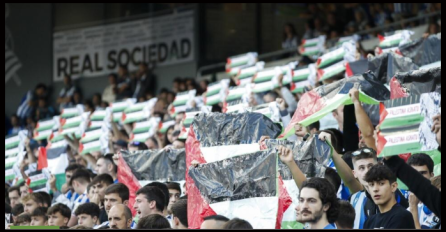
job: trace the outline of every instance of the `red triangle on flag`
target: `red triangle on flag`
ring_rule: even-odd
[[[38,163],[37,170],[41,170],[48,167],[47,155],[46,148],[44,147],[39,147],[38,154]]]

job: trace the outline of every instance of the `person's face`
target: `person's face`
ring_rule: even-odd
[[[30,225],[33,226],[44,226],[48,225],[48,221],[45,221],[45,218],[42,216],[33,216],[31,217],[31,221]]]
[[[95,190],[95,186],[93,184],[93,187],[92,185],[88,191],[87,195],[89,199],[92,199],[94,195]]]
[[[22,199],[27,195],[29,194],[28,190],[28,186],[26,185],[22,186],[20,188],[20,195]]]
[[[370,169],[371,167],[377,163],[377,161],[376,160],[372,158],[367,158],[369,159],[361,159],[353,162],[354,166],[353,175],[359,180],[362,185],[366,186],[367,184],[368,183],[364,181],[364,178],[366,174]]]
[[[172,144],[175,149],[181,149],[185,147],[185,146],[184,142],[182,142],[177,140],[172,143],[174,144]]]
[[[18,126],[19,122],[18,124],[18,118],[16,117],[11,117],[11,124],[14,126]]]
[[[121,204],[123,203],[121,198],[120,197],[117,193],[112,193],[104,196],[104,203],[105,209],[108,215],[110,210],[114,205]]]
[[[8,194],[10,201],[10,206],[13,208],[16,204],[20,203],[20,198],[19,191],[11,191],[13,192],[9,192]]]
[[[71,83],[71,78],[66,76],[65,78],[64,76],[64,82],[65,86],[69,86]]]
[[[92,227],[91,228],[95,226],[97,221],[97,217],[92,217],[91,215],[85,214],[81,214],[77,216],[78,220],[78,224],[81,225],[88,227]]]
[[[412,169],[413,168],[427,179],[430,180],[434,175],[434,173],[430,173],[430,172],[427,166],[425,165],[421,166],[417,166],[411,165]]]
[[[343,105],[339,107],[338,107],[333,115],[338,122],[339,124],[343,123],[344,117],[344,107]]]
[[[158,149],[158,146],[154,143],[152,139],[148,139],[146,142],[147,147],[149,148],[147,149],[153,149],[151,150],[155,149]]]
[[[171,129],[170,129],[166,132],[167,134],[167,138],[171,144],[174,140],[173,139],[173,135],[172,137],[174,130],[172,127]]]
[[[358,147],[361,148],[367,147],[367,144],[366,146],[365,141],[362,135],[362,133],[359,137],[359,142]]]
[[[31,214],[38,206],[39,208],[39,204],[38,204],[33,200],[31,199],[27,201],[24,204],[24,211],[25,213],[29,213]],[[40,206],[42,206],[41,203]]]
[[[84,159],[81,155],[77,154],[75,157],[76,163],[84,167],[87,167],[86,161]]]
[[[50,215],[48,215],[48,225],[51,226],[57,226],[61,227],[62,226],[66,226],[68,222],[69,218],[63,217],[60,212],[57,212],[57,213]]]
[[[96,171],[98,175],[103,174],[110,174],[110,172],[108,168],[109,165],[108,165],[106,160],[102,158],[100,159],[98,159],[96,165],[95,171]]]
[[[131,152],[138,151],[138,147],[128,145],[130,146],[128,148],[129,152]]]
[[[308,222],[311,223],[316,223],[322,218],[323,214],[327,212],[329,208],[329,205],[323,205],[320,199],[318,191],[312,188],[303,188],[301,191],[298,205],[296,208],[296,217],[302,221],[299,222],[304,223]]]
[[[129,228],[131,223],[131,219],[127,220],[126,220],[124,212],[122,209],[122,207],[113,207],[108,214],[109,224],[110,229],[127,229]],[[130,224],[129,222],[130,220]]]
[[[153,210],[151,210],[155,208],[155,201],[153,201],[149,202],[145,196],[144,194],[139,194],[135,199],[134,208],[137,213],[138,215],[139,213],[139,218],[141,218],[148,215],[153,214]]]
[[[171,210],[172,205],[177,202],[180,197],[180,195],[181,195],[179,191],[175,189],[171,189],[167,190],[169,191],[169,199],[168,210]]]
[[[43,108],[47,105],[46,104],[45,100],[40,99],[38,102],[38,107]]]
[[[269,103],[274,101],[277,99],[273,99],[272,95],[270,94],[266,94],[265,96],[264,94],[263,101],[264,99],[265,103]]]
[[[112,76],[110,76],[108,77],[109,81],[110,86],[111,85],[115,85],[116,83],[116,79]]]
[[[397,186],[397,182],[390,184],[389,180],[380,180],[382,181],[378,181],[370,182],[368,184],[368,190],[373,200],[376,205],[381,205],[385,204],[391,200],[394,196],[394,191],[395,193]]]
[[[81,95],[78,93],[74,93],[73,97],[74,101],[74,102],[79,103],[81,100]]]
[[[100,103],[100,99],[98,95],[94,95],[92,99],[93,104],[96,105],[100,105],[101,101]]]
[[[93,188],[94,189],[94,193],[99,195],[101,201],[104,200],[105,195],[105,191],[108,186],[104,183],[100,182],[100,183],[95,184]]]
[[[295,130],[295,135],[298,137],[303,137],[308,133],[307,128],[299,124],[295,124],[294,128]]]
[[[205,91],[207,89],[207,85],[205,81],[201,81],[200,84],[201,89],[203,89]]]
[[[73,174],[73,171],[68,171],[64,173],[66,174],[65,175],[66,183],[69,183]]]

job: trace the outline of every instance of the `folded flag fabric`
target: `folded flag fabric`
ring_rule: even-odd
[[[188,173],[191,162],[195,160],[201,163],[209,163],[221,161],[225,159],[231,159],[244,155],[258,152],[260,148],[258,142],[261,136],[267,135],[275,139],[280,133],[281,127],[263,115],[255,113],[246,112],[239,114],[224,114],[220,113],[200,114],[196,116],[189,131],[188,137],[186,143],[186,173]],[[186,181],[188,196],[188,214],[189,228],[199,228],[202,222],[204,217],[216,214],[209,201],[206,200],[195,184],[191,176],[187,174]],[[266,206],[274,211],[262,216],[266,220],[257,220],[268,224],[268,228],[280,228],[283,214],[291,203],[291,199],[284,188],[281,178],[279,178],[279,199],[274,201],[278,208],[273,204]],[[224,210],[225,206],[215,209],[224,215],[231,216],[225,213],[236,212],[243,212],[240,205],[232,204],[237,207],[227,211],[219,211],[219,209]],[[251,202],[245,207],[256,207],[256,202]],[[274,224],[271,223],[272,218],[272,214],[276,219]],[[257,224],[253,224],[257,228],[264,228]],[[249,220],[246,214],[241,218]],[[234,201],[230,201],[225,203],[231,205]],[[214,175],[219,178],[224,178],[219,176]],[[253,158],[258,157],[254,155]]]
[[[249,104],[247,103],[242,99],[237,99],[239,100],[234,100],[229,102],[225,102],[225,104],[223,109],[223,113],[239,113],[246,112],[248,107],[249,107]]]
[[[84,111],[83,105],[77,105],[76,107],[72,107],[63,109],[62,110],[60,114],[61,119],[64,118],[70,118],[81,115]]]
[[[328,52],[317,59],[316,66],[319,70],[320,69],[330,66],[343,60],[345,60],[345,61],[354,59],[356,51],[355,42],[350,41],[348,42],[344,42],[340,47],[335,49],[332,51]]]
[[[49,138],[47,137],[50,137],[54,130],[59,130],[60,122],[60,117],[58,116],[54,116],[52,119],[44,120],[39,121],[36,126],[36,130],[35,128],[34,133],[33,139],[36,140],[45,140]]]
[[[191,125],[193,121],[195,116],[201,113],[209,113],[211,112],[211,108],[208,106],[204,106],[199,108],[188,109],[184,117],[184,119],[182,122],[183,127],[181,132],[179,136],[180,139],[187,139],[187,136],[190,129],[190,125]]]
[[[117,179],[122,183],[126,183],[126,185],[129,189],[129,201],[128,205],[132,212],[133,217],[134,216],[136,215],[136,211],[133,207],[134,203],[135,203],[136,193],[142,186],[140,184],[138,180],[133,174],[131,169],[127,164],[124,158],[123,159],[123,155],[119,155],[118,164],[119,169],[118,167]],[[120,151],[119,154],[121,154]]]
[[[280,67],[280,69],[282,73],[283,77],[282,81],[282,85],[284,85],[284,86],[292,83],[292,73],[295,68],[296,70],[298,63],[297,61],[295,62],[291,62],[288,64]]]
[[[23,178],[22,173],[21,175],[20,165],[27,153],[26,151],[20,151],[18,155],[15,163],[13,166],[13,175],[15,176],[13,181],[11,185],[15,186],[19,185],[25,181]],[[25,167],[24,171],[27,176],[28,174],[36,168],[36,167],[35,163],[34,165],[29,165]]]
[[[161,120],[159,117],[151,117],[150,119],[143,121],[134,123],[133,129],[130,140],[140,142],[144,142],[149,138],[155,134],[159,127]]]
[[[65,169],[69,166],[67,151],[67,146],[63,147],[51,148],[48,149],[44,147],[39,147],[39,153],[37,170],[41,170],[46,168],[50,174],[54,175],[56,179],[56,187],[60,190],[62,186],[65,182]]]
[[[229,87],[229,79],[225,79],[223,80],[209,84],[205,95],[204,103],[209,106],[210,106],[223,102],[226,96],[228,85]]]
[[[153,98],[149,100],[148,101],[134,104],[125,109],[123,114],[122,115],[122,122],[125,124],[131,123],[149,118],[151,111],[156,103],[158,99],[157,98]]]
[[[237,83],[235,83],[239,86],[245,86],[252,83],[252,80],[255,75],[258,71],[263,70],[265,63],[263,62],[258,62],[253,66],[240,69],[239,73],[237,76]]]
[[[68,145],[64,138],[64,136],[58,131],[53,131],[51,135],[48,138],[48,143],[47,148],[53,148],[66,146]],[[67,136],[71,136],[70,134]]]
[[[90,129],[95,129],[104,127],[111,128],[110,122],[110,118],[112,113],[112,108],[108,107],[104,110],[95,110],[92,115],[91,113],[90,120],[88,127]]]
[[[389,84],[389,83],[394,75],[400,72],[406,72],[410,70],[416,70],[420,67],[413,63],[411,59],[394,53],[386,53],[375,57],[368,61],[368,70],[373,72],[377,80],[384,84]]]
[[[249,53],[241,55],[230,57],[227,59],[226,68],[226,72],[230,73],[234,68],[246,66],[254,65],[257,61],[258,54],[255,52],[249,52]]]
[[[352,104],[351,98],[349,97],[348,93],[353,86],[360,91],[360,101],[367,104],[377,104],[381,101],[390,99],[390,92],[384,85],[374,80],[370,73],[366,73],[366,74],[354,76],[347,79],[343,79],[327,85],[321,86],[304,94],[298,104],[298,107],[290,123],[286,128],[284,133],[279,138],[286,138],[294,133],[294,125],[298,123],[304,126],[307,126],[317,121],[340,106]]]
[[[368,71],[368,67],[369,63],[368,60],[362,59],[360,60],[359,60],[351,62],[347,62],[346,65],[346,76],[349,77],[356,75],[360,75]]]
[[[113,121],[117,123],[121,121],[124,110],[130,106],[136,103],[136,99],[131,98],[133,99],[128,99],[121,101],[114,102],[110,104],[111,109],[113,117]]]
[[[441,61],[441,34],[434,35],[430,35],[427,39],[421,38],[413,42],[402,45],[398,48],[401,54],[406,57],[411,58],[416,65],[421,66]]]
[[[186,162],[185,164],[186,156],[185,149],[162,149],[160,150],[148,150],[131,152],[125,151],[121,152],[122,156],[132,171],[133,175],[139,180],[154,181],[164,182],[169,181],[185,181],[185,176]]]
[[[173,120],[169,120],[171,121],[165,121],[161,123],[160,122],[160,127],[159,132],[163,134],[165,134],[170,126],[174,126],[175,125],[175,121]]]
[[[310,64],[310,65],[298,68],[298,69],[292,71],[292,79],[293,83],[291,85],[291,89],[292,93],[303,93],[306,87],[311,85],[310,78],[310,77],[316,73],[315,66],[314,64]]]
[[[272,120],[274,122],[279,122],[281,121],[280,112],[279,108],[276,102],[270,102],[272,103],[268,103],[256,106],[252,108],[252,112],[259,113],[260,113],[266,116]]]
[[[18,160],[20,156],[18,155],[25,150],[25,147],[24,142],[26,137],[27,137],[28,132],[27,130],[23,130],[18,133],[14,135],[11,135],[5,138],[5,182],[12,182],[15,177],[15,175],[13,169],[14,163],[15,165]]]
[[[420,95],[424,93],[435,92],[441,93],[441,67],[427,69],[417,70],[406,72],[398,73],[391,79],[390,84],[391,99],[393,99],[410,96],[411,95]]]
[[[324,46],[326,40],[326,36],[324,35],[315,38],[307,40],[302,40],[301,46],[299,48],[299,53],[302,55],[311,56],[315,56],[323,53],[325,49]]]
[[[29,191],[32,192],[45,192],[49,193],[50,188],[49,183],[49,179],[51,178],[49,170],[46,168],[42,168],[44,169],[34,171],[29,173],[27,181],[27,185],[29,186]]]
[[[414,34],[414,32],[409,30],[399,30],[401,31],[396,31],[391,35],[384,36],[380,35],[378,35],[379,41],[380,39],[379,46],[381,48],[388,48],[392,47],[399,46],[409,43],[411,41],[410,37]]]
[[[70,135],[74,133],[78,139],[79,138],[80,138],[87,127],[89,115],[90,115],[90,112],[85,112],[81,114],[81,115],[69,118],[61,118],[60,125],[59,133],[62,135]]]
[[[442,161],[438,149],[439,145],[436,140],[436,136],[431,130],[433,123],[432,118],[440,114],[441,94],[433,92],[419,95],[412,95],[408,97],[386,101],[380,104],[380,131],[378,134],[378,156],[389,156],[410,153],[426,153],[431,155],[436,164]]]
[[[181,112],[186,112],[187,109],[191,108],[191,103],[195,97],[196,95],[196,90],[189,90],[191,91],[180,92],[182,93],[177,93],[173,103],[173,106],[170,113],[172,117],[173,117],[177,116],[175,115]]]
[[[278,78],[283,72],[281,68],[279,67],[272,67],[274,68],[270,68],[262,70],[256,73],[254,77],[254,83],[255,83],[253,87],[252,92],[257,93],[267,92],[270,91],[279,86],[278,79]]]

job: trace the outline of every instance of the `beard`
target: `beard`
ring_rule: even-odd
[[[309,211],[305,210],[299,213],[301,215],[298,218],[300,219],[299,222],[304,223],[317,223],[322,217],[323,213],[323,209],[321,207],[321,209],[312,213]],[[311,214],[308,216],[303,216],[303,213]]]

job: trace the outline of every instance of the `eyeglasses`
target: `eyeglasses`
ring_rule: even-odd
[[[352,153],[352,156],[356,156],[361,154],[362,153],[375,154],[374,150],[367,148],[363,148],[361,149],[356,151]]]
[[[141,142],[135,141],[134,140],[131,144],[131,145],[138,146],[142,143]]]

